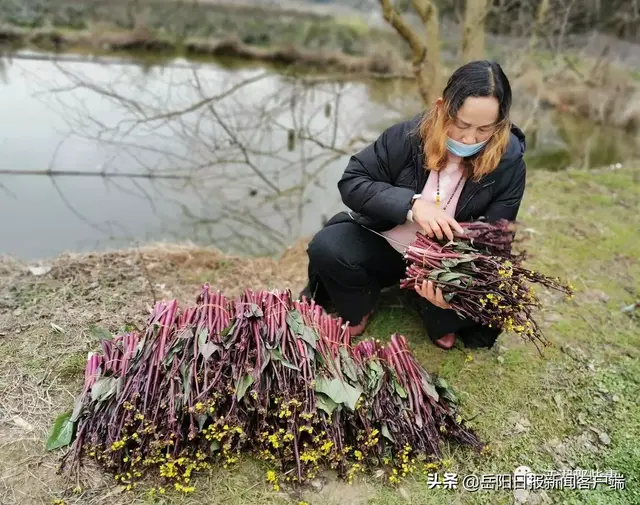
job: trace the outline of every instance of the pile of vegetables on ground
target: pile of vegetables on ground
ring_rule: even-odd
[[[176,301],[156,303],[145,330],[102,338],[102,353],[89,355],[84,387],[73,411],[58,418],[48,444],[50,449],[73,444],[62,460],[67,470],[78,471],[83,458],[92,458],[115,475],[116,481],[130,490],[144,477],[155,472],[163,489],[168,486],[184,492],[194,491],[193,474],[214,464],[232,465],[246,452],[268,462],[267,479],[276,491],[281,485],[304,483],[324,468],[331,468],[350,481],[357,473],[373,467],[384,469],[390,482],[396,482],[403,476],[430,468],[440,453],[440,442],[443,437],[480,450],[484,446],[455,413],[455,397],[444,380],[431,378],[412,355],[404,337],[394,334],[387,344],[365,339],[352,346],[348,325],[329,315],[312,301],[296,301],[288,291],[248,291],[233,301],[205,285],[194,306],[180,310]]]
[[[422,284],[424,280],[430,280],[442,290],[444,298],[461,317],[470,318],[481,324],[513,332],[536,345],[539,351],[550,343],[545,337],[532,315],[533,310],[541,307],[541,303],[529,284],[537,283],[564,293],[569,297],[573,297],[573,286],[562,284],[559,278],[552,278],[522,266],[526,253],[515,254],[512,249],[515,236],[515,224],[502,220],[493,224],[480,221],[460,224],[466,234],[446,243],[417,232],[414,242],[404,251],[408,264],[406,276],[401,282],[401,287],[410,288]]]
[[[403,476],[432,469],[440,453],[440,441],[446,438],[480,451],[484,446],[456,413],[454,395],[444,380],[430,376],[414,358],[404,337],[394,333],[386,345],[371,339],[352,343],[348,324],[330,315],[312,301],[293,299],[289,291],[248,291],[232,301],[206,284],[194,305],[180,310],[176,300],[156,303],[144,330],[115,335],[101,331],[102,353],[89,354],[83,390],[72,411],[58,417],[48,442],[49,449],[72,445],[61,461],[66,469],[78,472],[83,458],[92,458],[111,472],[123,487],[131,490],[144,477],[155,473],[162,491],[166,485],[183,492],[194,491],[193,474],[214,465],[233,466],[242,454],[252,454],[268,464],[267,480],[276,491],[284,484],[297,485],[314,478],[323,469],[331,467],[350,482],[357,473],[376,467],[394,484]],[[572,288],[521,265],[525,254],[513,254],[514,231],[510,223],[463,223],[466,235],[447,243],[418,234],[406,251],[407,275],[400,285],[406,289],[429,278],[442,288],[447,301],[461,316],[514,332],[537,344],[548,345],[531,313],[540,304],[528,283],[539,283],[572,296]]]

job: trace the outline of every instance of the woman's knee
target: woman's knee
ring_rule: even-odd
[[[345,224],[335,224],[321,229],[313,238],[309,244],[307,251],[310,262],[316,270],[323,270],[337,266],[348,267],[353,267],[357,266],[357,251],[354,250],[354,244],[349,243],[349,234],[344,232]]]

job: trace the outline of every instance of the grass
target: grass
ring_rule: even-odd
[[[424,367],[450,381],[460,399],[463,415],[491,448],[483,458],[453,445],[443,447],[444,468],[459,475],[509,473],[524,464],[537,473],[568,468],[619,472],[626,476],[626,490],[550,490],[530,496],[529,503],[630,505],[640,503],[640,349],[637,338],[640,316],[620,310],[640,298],[639,179],[637,165],[629,164],[618,170],[550,172],[531,170],[520,215],[530,267],[569,279],[578,291],[573,301],[563,301],[548,292],[540,291],[546,307],[538,316],[548,338],[554,343],[541,358],[533,347],[503,334],[492,349],[443,351],[428,343],[417,318],[389,293],[366,333],[385,340],[394,330],[406,335]],[[369,504],[373,505],[512,504],[513,492],[429,489],[424,476],[408,479],[395,488],[383,484],[373,475],[362,475],[351,487],[328,474],[300,493],[271,492],[264,481],[265,466],[246,458],[232,470],[216,469],[196,479],[197,492],[183,496],[169,491],[161,497],[150,497],[143,488],[131,493],[121,492],[104,473],[88,468],[80,482],[67,482],[55,473],[58,455],[44,453],[44,443],[54,416],[68,408],[80,388],[84,358],[98,344],[89,337],[88,327],[95,323],[114,331],[126,324],[143,324],[146,307],[152,300],[150,282],[157,297],[174,297],[192,304],[202,282],[209,280],[224,291],[234,295],[245,285],[253,288],[290,287],[297,293],[305,279],[304,244],[298,244],[279,259],[226,257],[216,251],[187,246],[151,246],[140,250],[60,257],[51,262],[52,271],[40,277],[32,276],[17,260],[0,261],[0,502],[4,505],[48,503],[61,498],[67,504],[284,504]]]

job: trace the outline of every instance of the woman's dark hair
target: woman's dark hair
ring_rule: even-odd
[[[450,117],[454,118],[466,99],[470,97],[495,97],[499,103],[499,110],[498,123],[508,119],[512,100],[512,95],[509,81],[499,64],[492,61],[480,60],[470,62],[460,67],[451,75],[443,92],[443,99]]]
[[[510,138],[511,123],[509,118],[512,96],[509,81],[498,63],[484,60],[469,62],[457,69],[450,77],[444,90],[442,106],[435,105],[426,111],[418,127],[423,146],[425,165],[425,170],[439,170],[447,166],[448,152],[446,145],[448,129],[453,123],[460,108],[468,97],[493,97],[499,102],[499,111],[495,131],[480,153],[464,160],[465,176],[478,180],[495,169],[507,148]]]

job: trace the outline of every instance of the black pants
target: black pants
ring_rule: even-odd
[[[314,237],[308,246],[309,266],[309,283],[302,293],[329,310],[333,309],[345,320],[355,325],[361,321],[362,317],[374,309],[383,288],[396,285],[405,274],[406,264],[402,255],[389,244],[386,239],[364,228],[355,222],[340,220],[335,215]],[[492,347],[501,330],[480,325],[469,319],[463,319],[454,311],[437,307],[418,295],[415,291],[407,290],[407,300],[421,315],[427,334],[431,340],[436,340],[453,331],[462,339],[467,347]]]

